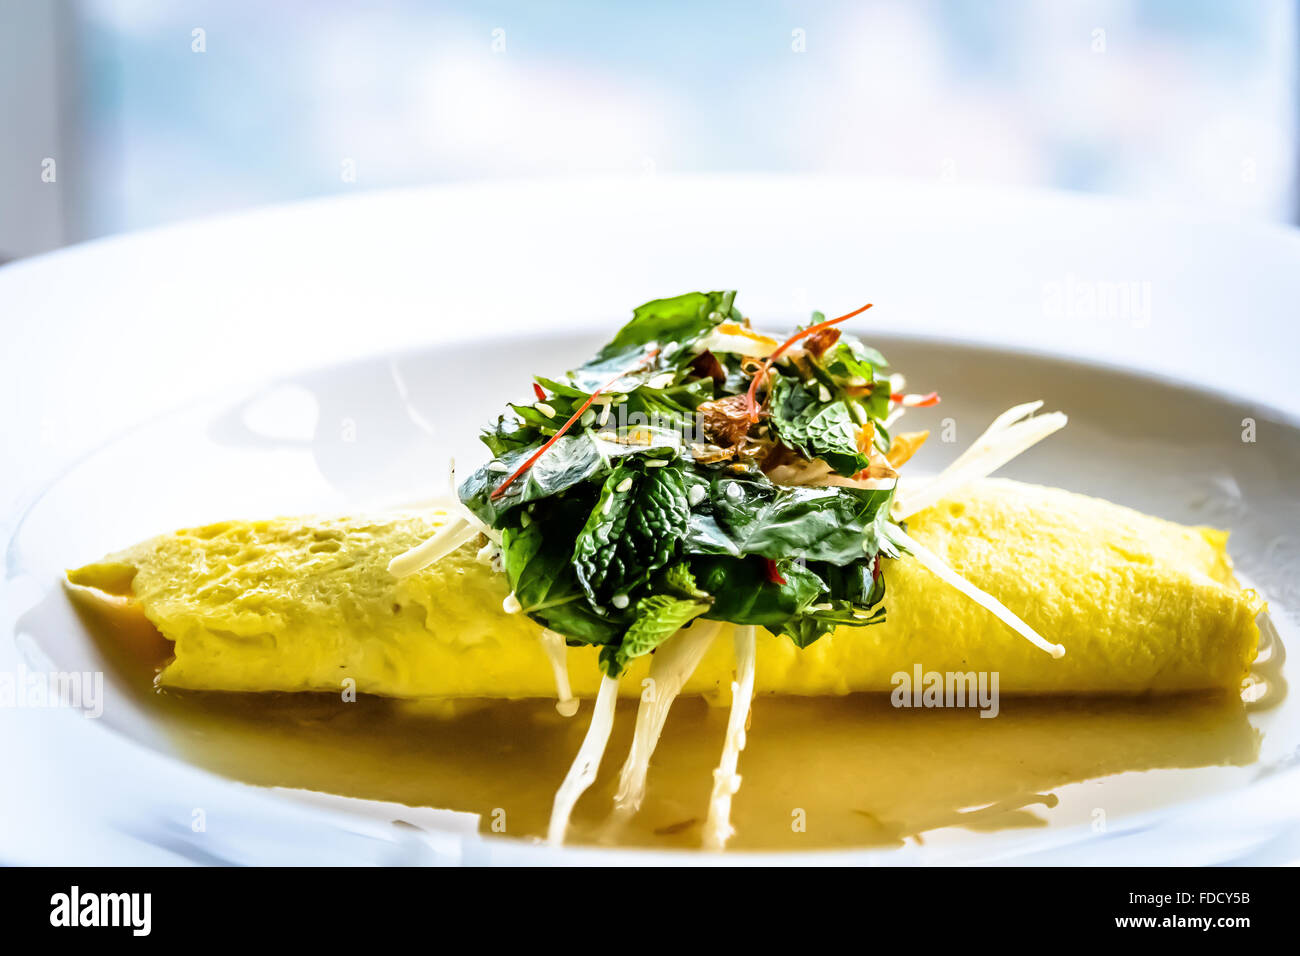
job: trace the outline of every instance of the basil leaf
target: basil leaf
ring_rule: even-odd
[[[592,365],[629,354],[652,342],[665,346],[673,342],[682,350],[724,320],[741,321],[741,315],[733,306],[735,291],[706,293],[692,292],[670,298],[653,300],[635,308],[633,317],[597,355],[594,360],[582,368],[589,371]]]
[[[780,585],[769,580],[766,561],[756,558],[700,557],[691,560],[691,568],[701,587],[713,597],[713,603],[708,612],[708,619],[738,624],[763,626],[775,633],[781,633],[791,619],[800,616],[826,589],[825,583],[814,572],[793,562],[782,563],[779,570],[786,583]]]
[[[587,604],[585,594],[571,566],[571,548],[568,544],[574,531],[564,534],[564,528],[575,529],[585,509],[576,502],[563,502],[526,526],[504,528],[502,536],[503,563],[513,591],[524,613],[542,625],[560,633],[568,639],[590,644],[606,644],[618,639],[623,627],[595,613]]]
[[[499,458],[511,452],[537,445],[541,433],[537,429],[502,415],[491,425],[482,429],[479,438],[491,451],[494,457]]]
[[[493,492],[542,446],[541,440],[529,446],[506,451],[489,464],[482,467],[463,482],[459,490],[461,501],[490,526],[499,527],[503,516],[520,505],[550,497],[610,470],[616,461],[633,456],[671,457],[682,446],[682,438],[680,432],[650,427],[638,430],[638,441],[609,441],[588,430],[562,436],[522,475],[511,483],[500,497],[493,499]]]
[[[877,604],[883,599],[885,587],[883,575],[875,574],[876,559],[867,559],[848,566],[839,566],[824,564],[816,566],[815,570],[826,580],[832,600],[868,608]]]
[[[636,605],[636,619],[624,634],[621,644],[603,647],[600,656],[600,662],[610,676],[618,676],[630,660],[648,654],[688,623],[709,609],[710,603],[704,600],[686,600],[663,595],[642,598]]]
[[[702,584],[713,596],[713,604],[706,614],[709,619],[765,627],[774,634],[789,636],[798,647],[805,647],[842,626],[860,627],[885,621],[885,608],[881,606],[874,611],[827,594],[828,583],[812,568],[793,561],[777,561],[778,574],[784,583],[772,581],[764,560],[752,558],[740,559],[710,557],[692,559],[692,568]],[[884,598],[883,576],[877,590],[870,593],[876,604]],[[873,559],[858,562],[869,577]]]
[[[761,476],[736,476],[721,474],[713,476],[708,493],[692,510],[683,546],[687,554],[758,555],[774,559],[795,557],[845,566],[882,552],[891,556],[897,553],[888,534],[888,512],[893,493],[891,489],[872,490],[840,487],[780,487]]]
[[[880,352],[863,344],[855,336],[843,335],[838,341],[822,358],[822,363],[829,373],[838,379],[862,379],[858,384],[872,383],[876,378],[876,370],[888,367],[888,363]]]
[[[620,464],[607,478],[574,547],[573,565],[580,583],[593,605],[605,605],[617,594],[627,595],[648,580],[651,574],[668,564],[685,529],[689,512],[683,475],[679,464],[646,469],[637,462]]]

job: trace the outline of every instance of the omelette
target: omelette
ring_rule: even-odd
[[[757,635],[756,693],[814,695],[893,691],[893,676],[921,662],[929,672],[997,671],[1002,692],[1014,694],[1128,694],[1238,688],[1255,656],[1261,599],[1235,582],[1222,531],[1178,525],[1091,497],[1002,479],[985,479],[911,518],[911,536],[1069,649],[1058,661],[1022,641],[989,611],[958,593],[917,562],[902,558],[882,563],[891,611],[883,623],[864,629],[845,627],[802,650],[764,630]],[[162,688],[229,691],[339,691],[349,679],[363,693],[408,698],[536,698],[556,695],[556,676],[539,627],[522,613],[507,613],[508,580],[478,556],[481,542],[471,541],[428,569],[397,579],[387,572],[387,563],[448,523],[445,512],[401,512],[363,517],[316,517],[224,522],[162,535],[69,573],[70,583],[129,600],[174,646],[174,655],[157,676]],[[715,640],[685,685],[684,693],[728,696],[736,662],[731,644]],[[567,648],[565,668],[575,696],[594,697],[600,681],[596,647]],[[638,696],[651,659],[643,656],[619,678],[620,694]]]
[[[156,678],[162,688],[233,692],[354,692],[414,700],[555,698],[565,717],[590,698],[590,726],[555,799],[547,838],[562,843],[575,802],[596,778],[621,696],[639,698],[633,737],[614,799],[614,822],[637,812],[645,795],[649,764],[674,699],[697,694],[731,708],[702,833],[706,848],[723,849],[754,695],[835,695],[877,691],[908,707],[908,682],[931,685],[929,674],[971,689],[1021,695],[1129,695],[1239,689],[1257,652],[1261,598],[1235,581],[1223,531],[1179,525],[1080,494],[987,477],[1013,457],[1067,424],[1035,401],[1010,409],[942,473],[926,481],[900,475],[929,432],[897,429],[903,413],[937,405],[939,394],[910,392],[882,355],[840,327],[871,306],[829,319],[820,314],[785,339],[757,331],[736,307],[734,292],[693,293],[645,303],[592,359],[557,378],[535,377],[531,401],[515,402],[480,434],[490,459],[439,499],[438,506],[391,513],[224,522],[165,534],[69,573],[70,585],[112,598],[152,623],[174,650]]]

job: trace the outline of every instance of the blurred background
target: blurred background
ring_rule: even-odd
[[[1297,0],[1086,2],[792,2],[611,4],[576,0],[548,4],[211,0],[0,0],[0,259],[25,256],[95,237],[267,203],[358,190],[482,179],[688,172],[821,172],[969,183],[995,182],[1142,197],[1207,207],[1240,218],[1289,222],[1297,219]]]

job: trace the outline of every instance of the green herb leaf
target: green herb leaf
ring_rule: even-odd
[[[724,320],[741,321],[741,315],[733,306],[735,292],[692,292],[670,298],[652,300],[635,309],[633,317],[597,355],[594,362],[599,363],[639,350],[654,341],[662,346],[672,343],[683,349]],[[590,368],[592,362],[583,368]]]
[[[665,569],[660,578],[660,586],[665,590],[672,593],[681,598],[703,600],[711,600],[710,595],[699,588],[687,562],[681,561]]]
[[[524,526],[505,528],[502,537],[504,567],[514,593],[524,612],[539,623],[562,634],[568,639],[590,644],[606,644],[618,639],[623,629],[622,624],[610,621],[595,613],[587,604],[586,595],[571,566],[572,540],[585,509],[579,501],[563,501]]]
[[[772,425],[781,441],[808,459],[823,459],[840,475],[850,476],[870,465],[870,457],[858,448],[858,436],[867,415],[859,405],[858,418],[851,407],[851,399],[833,395],[822,401],[814,391],[826,387],[819,384],[811,390],[792,376],[777,375],[773,377],[769,406]]]
[[[639,463],[627,462],[616,468],[605,481],[595,505],[577,538],[572,562],[578,579],[592,604],[603,606],[617,595],[628,596],[655,572],[669,563],[685,530],[689,512],[681,466],[675,464],[647,469]]]
[[[470,476],[460,486],[459,495],[463,503],[488,524],[498,528],[504,516],[517,506],[551,497],[593,478],[604,475],[619,461],[631,457],[673,457],[682,444],[681,432],[660,428],[639,429],[636,441],[610,441],[589,430],[564,435],[549,448],[527,472],[511,483],[499,498],[491,497],[494,491],[542,446],[540,441],[525,447],[508,450]]]
[[[600,665],[614,675],[698,617],[766,627],[804,647],[838,627],[867,625],[883,620],[884,576],[877,573],[878,557],[900,554],[889,512],[892,490],[776,486],[758,467],[770,451],[823,460],[841,474],[853,474],[870,464],[858,445],[862,424],[873,422],[877,448],[888,449],[890,438],[882,422],[891,409],[884,357],[846,334],[818,356],[806,351],[775,367],[767,400],[770,429],[751,430],[735,448],[696,450],[695,420],[701,403],[740,396],[748,389],[753,370],[729,352],[701,361],[696,344],[722,321],[743,321],[730,292],[694,293],[646,303],[593,360],[557,379],[537,377],[546,400],[519,404],[480,435],[496,458],[465,480],[458,492],[468,508],[502,534],[505,570],[525,614],[576,643],[601,645]],[[554,436],[599,387],[604,404],[548,446]]]
[[[758,555],[774,559],[795,557],[845,566],[880,552],[895,553],[886,532],[889,507],[893,493],[891,489],[872,490],[838,487],[779,487],[762,475],[737,476],[720,474],[713,477],[707,494],[692,511],[682,547],[687,554]]]
[[[655,595],[638,600],[636,607],[636,619],[623,636],[620,644],[603,648],[599,658],[609,676],[618,676],[630,660],[648,654],[680,629],[710,608],[710,601],[681,599],[665,595]]]
[[[774,633],[783,633],[791,619],[801,616],[826,590],[825,582],[812,571],[794,562],[783,563],[779,568],[785,584],[774,583],[769,579],[765,561],[755,558],[700,557],[691,560],[692,570],[700,584],[714,599],[708,614],[709,619],[766,627]]]

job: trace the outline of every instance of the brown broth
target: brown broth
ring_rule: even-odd
[[[896,709],[881,695],[816,698],[764,697],[755,700],[740,769],[744,782],[733,804],[734,849],[805,849],[894,845],[944,827],[986,830],[1045,825],[1059,787],[1122,773],[1249,764],[1258,757],[1260,739],[1239,699],[1224,695],[1106,699],[1003,698],[997,719],[982,719],[974,709]],[[197,765],[244,782],[480,813],[484,833],[497,821],[507,835],[532,838],[544,835],[553,797],[586,731],[590,702],[572,720],[558,716],[551,701],[414,702],[364,696],[351,704],[325,694],[239,694],[156,690],[152,679],[171,646],[132,610],[78,600],[79,610],[101,649],[160,723],[182,756]],[[617,834],[605,827],[618,770],[630,742],[636,702],[622,702],[598,780],[577,805],[572,840],[626,846],[697,848],[727,715],[696,698],[675,704],[651,766],[647,798],[641,812]]]

